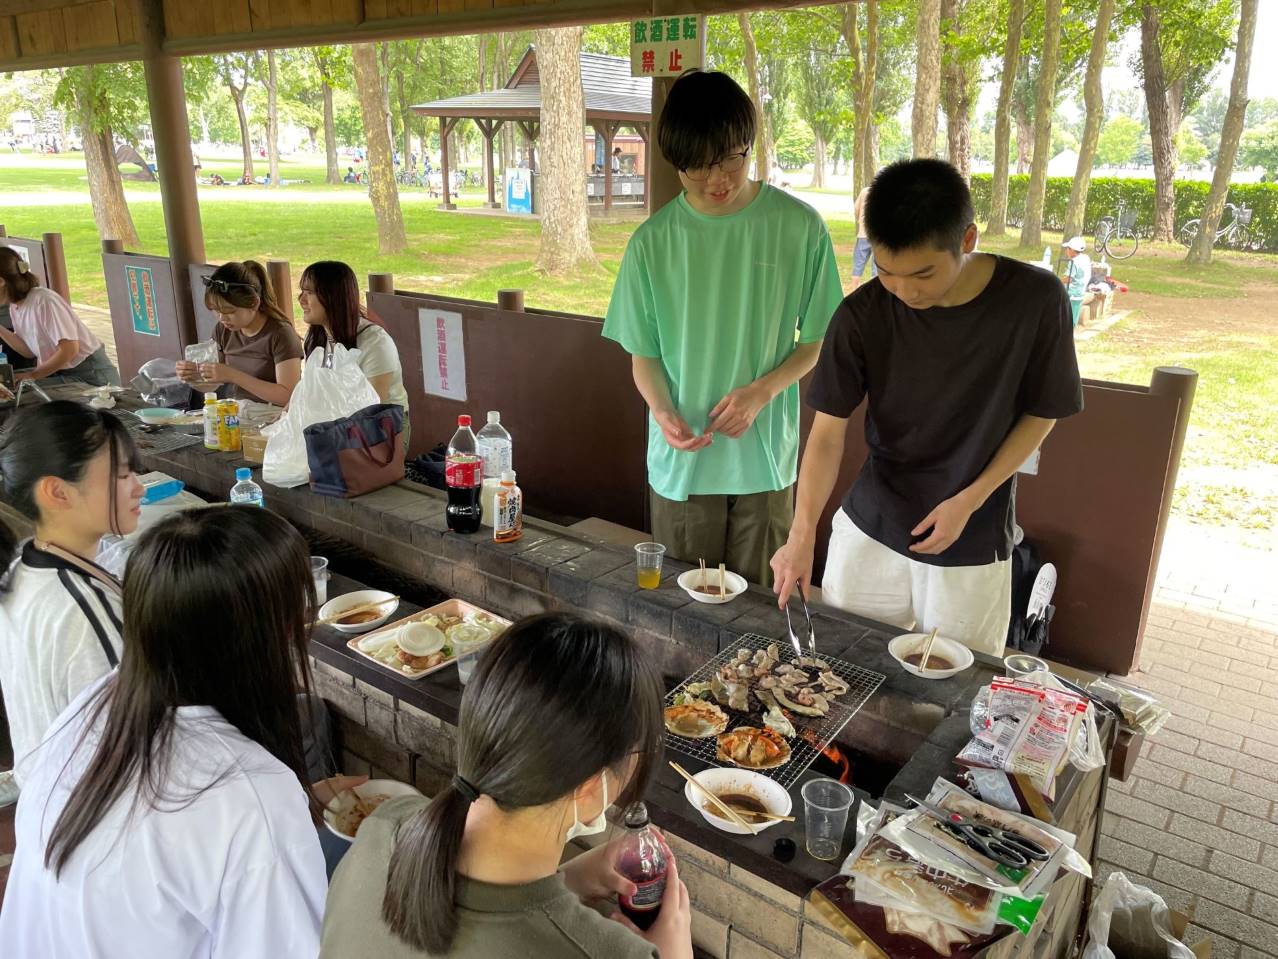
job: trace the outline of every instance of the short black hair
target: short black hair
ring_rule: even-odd
[[[894,253],[928,246],[957,255],[961,253],[964,233],[975,220],[974,208],[967,182],[953,165],[940,159],[915,159],[896,162],[886,167],[874,177],[864,208],[866,234],[871,243]]]
[[[671,86],[657,126],[657,141],[663,155],[678,171],[707,166],[733,152],[754,145],[757,123],[755,107],[747,93],[726,73],[694,70],[685,73]]]

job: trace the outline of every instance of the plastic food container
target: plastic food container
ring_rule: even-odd
[[[263,465],[267,438],[257,431],[241,431],[241,446],[244,460],[250,464]]]

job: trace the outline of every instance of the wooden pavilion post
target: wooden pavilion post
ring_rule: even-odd
[[[137,5],[145,75],[160,187],[181,341],[189,344],[197,340],[194,307],[191,295],[189,266],[206,261],[184,89],[181,59],[164,52],[165,21],[162,0],[141,0]]]
[[[488,195],[487,206],[492,209],[500,209],[502,204],[496,202],[495,189],[495,164],[493,158],[494,138],[504,124],[502,120],[479,118],[473,120],[479,128],[485,140],[484,158],[484,169],[487,182],[487,191]]]
[[[652,164],[651,157],[653,148],[650,136],[650,123],[636,123],[633,128],[644,144],[643,163],[642,174],[644,178],[644,208],[648,213],[652,213],[651,188],[651,170]]]
[[[448,141],[449,137],[457,122],[455,118],[441,117],[441,164],[442,186],[442,201],[439,206],[440,209],[449,210],[457,209],[450,199],[451,183],[451,176]]]
[[[655,147],[657,125],[670,89],[677,78],[671,77],[656,77],[652,82],[651,119],[653,135],[651,139],[648,161],[648,168],[651,172],[649,179],[652,197],[649,207],[649,211],[655,211],[681,194],[683,188],[677,171]],[[681,0],[652,0],[652,13],[654,17],[671,16],[684,12],[685,6]],[[699,15],[699,35],[701,39],[701,61],[705,63],[705,46],[706,28],[704,15]]]
[[[613,187],[613,159],[612,155],[614,139],[621,125],[619,121],[606,120],[594,123],[595,135],[603,139],[605,159],[603,211],[606,215],[612,210]]]
[[[535,145],[539,135],[539,123],[535,121],[519,121],[518,125],[524,134],[527,144],[527,161],[530,174],[536,170],[535,151]]]

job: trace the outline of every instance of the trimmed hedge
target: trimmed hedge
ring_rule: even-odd
[[[1152,228],[1155,184],[1154,179],[1100,177],[1091,179],[1083,230],[1090,236],[1101,216],[1114,214],[1121,199],[1127,209],[1137,211],[1137,231],[1148,237]],[[1237,204],[1244,203],[1254,211],[1250,231],[1264,238],[1264,249],[1278,252],[1278,183],[1232,184],[1226,201]],[[1210,188],[1209,182],[1176,180],[1175,185],[1176,206],[1175,225],[1177,231],[1186,220],[1201,216]],[[1058,230],[1062,228],[1073,181],[1072,177],[1049,177],[1047,183],[1043,222],[1045,229]],[[1028,175],[1011,175],[1009,179],[1008,202],[1009,221],[1019,222],[1025,206],[1028,183]],[[988,220],[992,179],[992,174],[972,174],[971,189],[978,220]]]

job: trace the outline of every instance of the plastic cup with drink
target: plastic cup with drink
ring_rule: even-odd
[[[328,567],[328,558],[317,556],[311,556],[311,568],[316,596],[317,606],[322,606],[327,600],[327,584],[329,576]]]
[[[663,560],[666,550],[664,545],[653,542],[639,544],[635,546],[638,586],[643,589],[656,589],[660,587]]]

